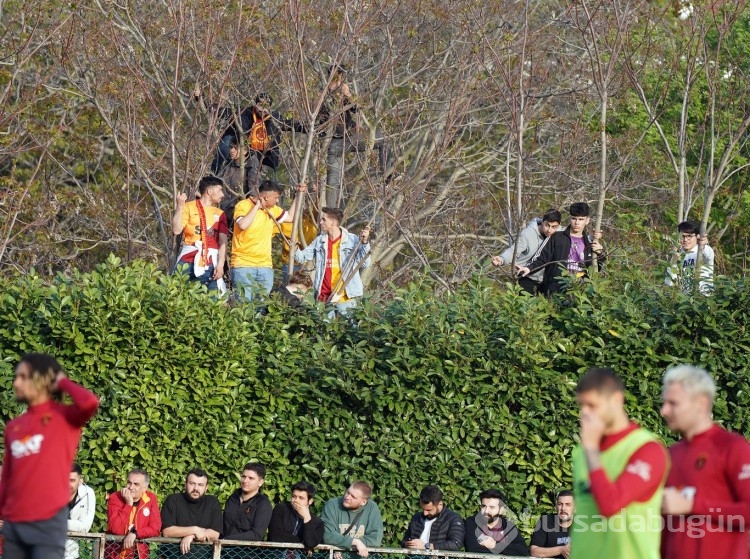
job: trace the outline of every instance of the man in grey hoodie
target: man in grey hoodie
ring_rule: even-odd
[[[524,266],[533,260],[536,255],[540,252],[549,237],[556,232],[560,225],[562,217],[558,210],[548,209],[542,217],[532,219],[527,227],[521,231],[515,244],[511,244],[505,251],[498,256],[493,256],[492,263],[496,266],[511,265],[515,250],[515,265]],[[543,276],[543,270],[539,270],[533,274],[519,279],[519,286],[529,293],[536,295]]]

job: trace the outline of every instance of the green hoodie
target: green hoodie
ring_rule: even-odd
[[[325,503],[321,516],[325,526],[324,537],[324,543],[348,549],[352,547],[352,542],[355,538],[360,540],[368,547],[380,547],[383,535],[383,525],[381,515],[377,504],[370,499],[358,510],[348,510],[343,507],[343,496],[329,500]],[[347,535],[342,535],[348,528],[361,509],[362,514]]]

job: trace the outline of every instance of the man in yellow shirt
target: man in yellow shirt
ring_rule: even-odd
[[[237,297],[249,302],[255,294],[269,294],[273,286],[272,249],[272,239],[280,224],[294,219],[294,208],[287,211],[277,205],[282,189],[275,181],[265,180],[258,187],[259,193],[257,198],[250,198],[240,201],[235,208],[231,260],[231,274]],[[302,184],[296,186],[298,192],[306,192],[306,185]]]

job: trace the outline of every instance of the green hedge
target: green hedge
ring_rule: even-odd
[[[290,485],[303,477],[319,486],[319,502],[342,493],[349,480],[372,480],[386,526],[386,544],[395,545],[416,507],[421,486],[437,482],[445,491],[447,505],[465,515],[476,512],[478,491],[491,486],[504,489],[514,510],[532,524],[537,515],[550,510],[555,491],[570,486],[570,454],[576,438],[578,416],[572,389],[581,373],[594,364],[614,367],[629,387],[628,408],[633,418],[670,440],[659,416],[661,374],[671,363],[690,362],[706,365],[716,376],[721,389],[715,416],[732,429],[748,433],[748,366],[750,339],[746,322],[750,296],[742,284],[719,283],[715,296],[690,298],[654,286],[631,270],[618,270],[617,279],[600,278],[552,301],[520,295],[516,288],[477,280],[450,294],[435,297],[429,284],[398,291],[385,308],[366,305],[356,315],[357,327],[345,320],[325,321],[320,308],[300,315],[275,302],[263,318],[247,306],[232,308],[212,300],[182,277],[168,277],[146,263],[125,267],[113,258],[92,273],[58,278],[49,286],[33,275],[2,284],[0,323],[2,406],[4,420],[21,411],[10,390],[15,361],[26,351],[49,351],[58,357],[73,378],[98,393],[103,405],[84,433],[78,459],[99,500],[96,530],[104,529],[105,494],[122,486],[129,467],[144,467],[152,474],[152,487],[161,498],[181,489],[185,471],[196,464],[211,473],[209,490],[224,500],[237,485],[237,470],[249,459],[264,461],[269,469],[265,489],[273,501],[286,497]]]

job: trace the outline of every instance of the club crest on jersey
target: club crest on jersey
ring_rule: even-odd
[[[698,470],[702,470],[705,466],[707,459],[707,458],[706,454],[701,453],[697,458],[695,464],[695,469]]]
[[[44,437],[40,434],[37,434],[13,441],[11,444],[11,452],[14,458],[20,458],[40,453],[41,448]]]

